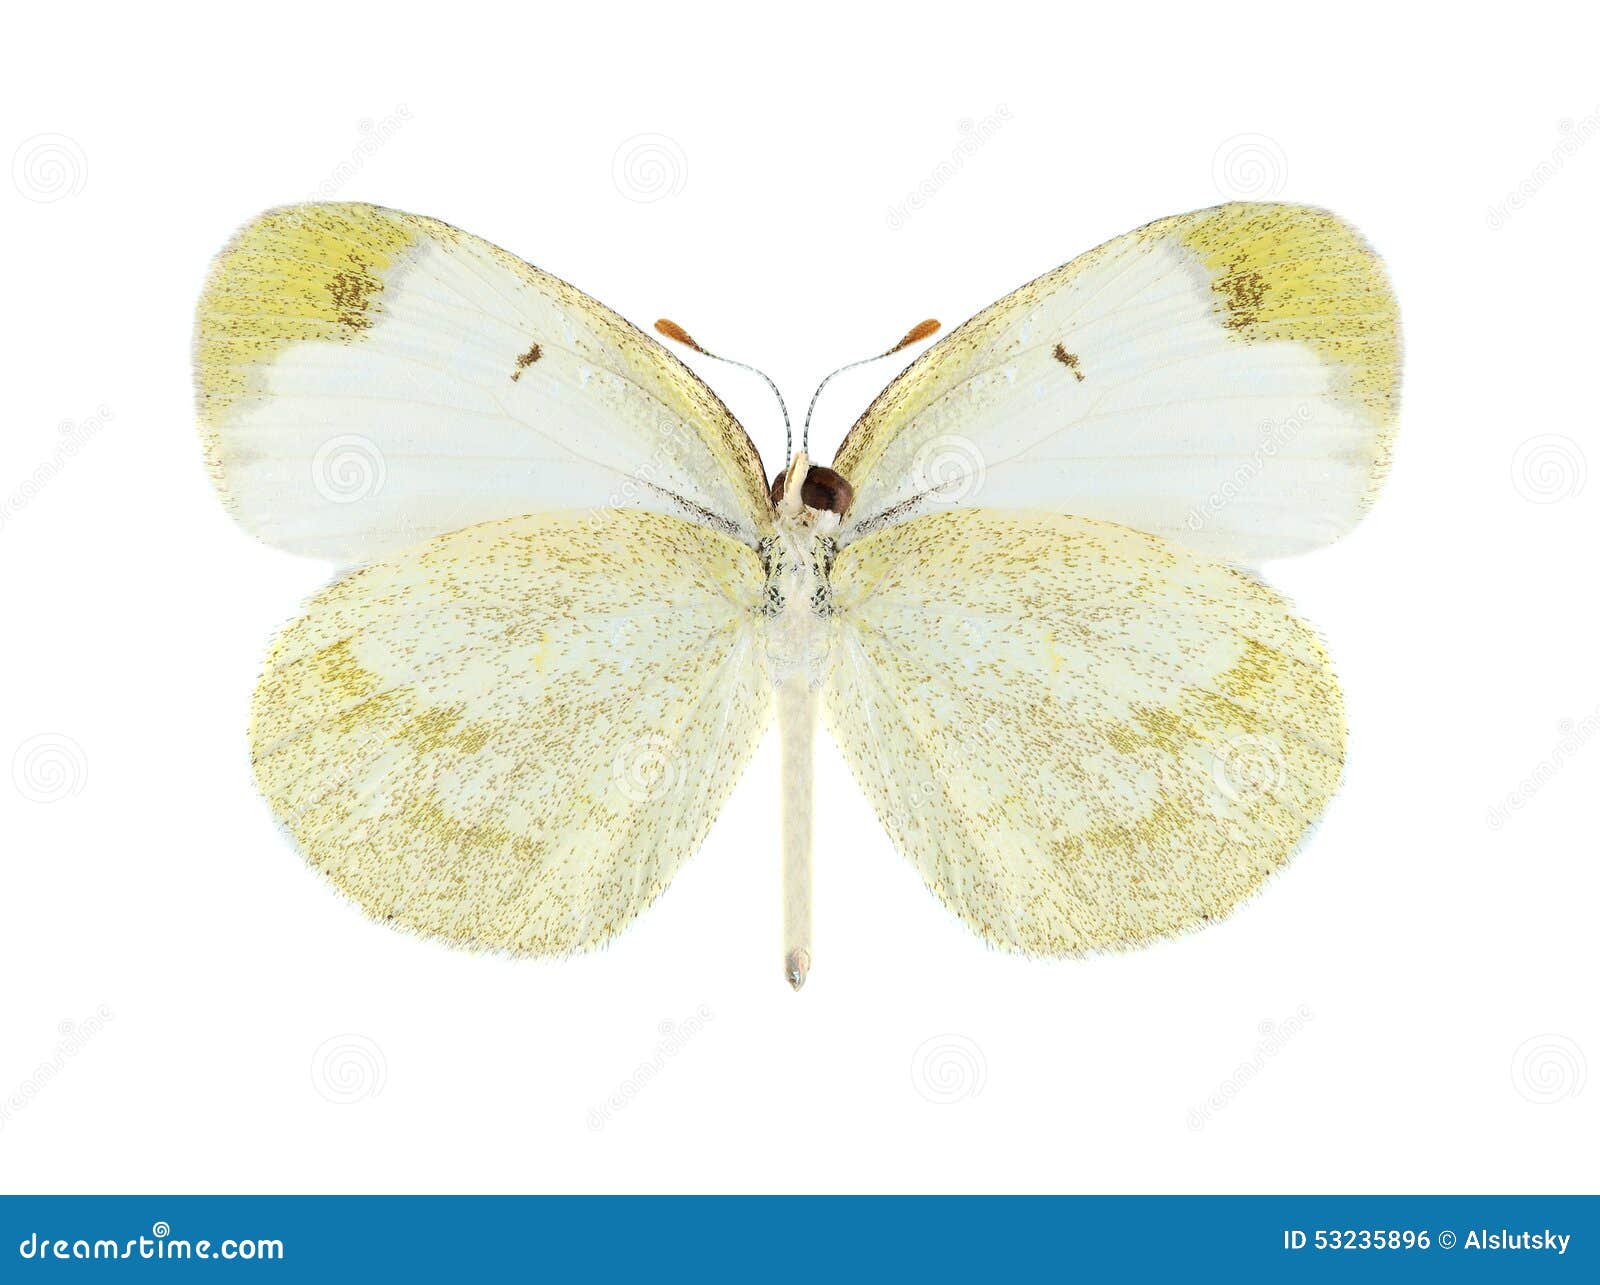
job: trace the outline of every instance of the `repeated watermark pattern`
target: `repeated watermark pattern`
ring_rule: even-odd
[[[1212,750],[1212,776],[1218,804],[1250,803],[1273,796],[1284,785],[1287,775],[1286,761],[1280,745],[1271,738],[1254,734],[1241,734],[1228,739]]]
[[[1584,1089],[1587,1076],[1587,1064],[1582,1049],[1569,1037],[1553,1032],[1531,1037],[1519,1044],[1511,1059],[1510,1075],[1515,1090],[1529,1102],[1540,1105],[1549,1105],[1576,1098]]]
[[[926,496],[936,503],[953,505],[972,500],[981,491],[987,476],[985,456],[976,443],[961,435],[947,434],[931,438],[920,447],[911,465],[911,489],[913,495]]]
[[[1539,761],[1529,774],[1525,777],[1496,804],[1489,808],[1486,820],[1490,830],[1501,830],[1513,815],[1525,808],[1542,789],[1559,774],[1600,731],[1600,706],[1593,711],[1578,720],[1563,720],[1558,724],[1559,740],[1549,755]]]
[[[64,470],[68,465],[102,430],[114,416],[109,406],[100,405],[94,414],[78,420],[63,420],[58,425],[59,439],[49,457],[42,461],[0,501],[0,529],[36,499]]]
[[[660,734],[652,734],[620,751],[613,762],[613,781],[617,790],[630,802],[639,803],[667,797],[681,788],[685,780],[685,767],[676,744],[669,738]]]
[[[12,178],[15,188],[24,198],[39,203],[54,203],[80,194],[86,186],[88,169],[85,153],[76,140],[62,134],[42,133],[26,139],[16,148],[12,158]]]
[[[1009,107],[1000,103],[992,113],[978,120],[964,119],[958,122],[958,140],[947,156],[942,159],[896,204],[889,206],[887,222],[892,231],[905,226],[912,216],[920,211],[965,167],[966,163],[1000,131],[1012,118]]]
[[[1558,123],[1558,142],[1499,202],[1490,204],[1484,219],[1491,232],[1501,229],[1561,172],[1569,159],[1600,132],[1600,108],[1576,121],[1565,119]]]
[[[375,1098],[382,1092],[387,1080],[387,1061],[380,1046],[367,1036],[345,1032],[325,1040],[313,1053],[310,1070],[312,1084],[317,1093],[328,1101],[340,1105],[347,1105]]]
[[[1217,1115],[1228,1107],[1250,1083],[1260,1076],[1267,1064],[1279,1054],[1315,1017],[1308,1005],[1302,1004],[1289,1016],[1281,1020],[1265,1019],[1257,1026],[1260,1038],[1249,1058],[1239,1064],[1202,1102],[1190,1108],[1187,1119],[1189,1128],[1196,1131],[1203,1129]]]
[[[325,440],[313,455],[310,470],[313,486],[324,499],[336,504],[353,504],[380,494],[388,476],[385,456],[377,443],[360,434],[342,434]]]
[[[58,1040],[50,1057],[36,1066],[33,1072],[0,1101],[0,1130],[25,1109],[62,1074],[68,1062],[77,1057],[89,1043],[113,1020],[115,1015],[107,1005],[101,1004],[93,1014],[81,1020],[64,1019],[58,1026]]]
[[[367,162],[413,119],[408,105],[401,103],[389,114],[375,121],[366,117],[358,122],[358,130],[361,137],[351,152],[336,165],[310,195],[308,200],[328,200],[339,192],[363,169]]]
[[[1288,183],[1288,158],[1280,143],[1268,136],[1255,133],[1241,133],[1224,140],[1215,151],[1212,162],[1212,178],[1218,192],[1226,199],[1266,200],[1279,196]]]
[[[331,169],[323,179],[302,198],[302,204],[330,201],[358,175],[372,157],[384,147],[413,119],[409,107],[402,102],[389,114],[376,121],[366,117],[359,121],[357,127],[361,137],[353,149]],[[288,222],[299,223],[305,216],[305,211],[295,207],[287,207],[277,213]]]
[[[629,137],[619,144],[612,158],[612,178],[617,191],[629,200],[639,203],[652,203],[680,194],[687,183],[688,171],[687,156],[679,143],[669,136],[657,133],[641,133]]]
[[[975,1098],[982,1092],[987,1080],[987,1061],[980,1046],[966,1035],[947,1033],[934,1036],[922,1042],[913,1053],[910,1066],[911,1082],[917,1093],[929,1102],[947,1105]]]
[[[642,1061],[602,1103],[590,1109],[587,1119],[588,1127],[597,1132],[635,1100],[642,1091],[661,1074],[667,1063],[678,1055],[716,1016],[707,1005],[701,1004],[694,1013],[679,1021],[664,1018],[658,1025],[659,1040],[649,1057]]]
[[[587,516],[591,522],[598,520],[604,512],[634,505],[644,495],[666,489],[688,489],[672,477],[674,461],[692,456],[699,442],[689,425],[661,407],[654,411],[651,424],[652,448],[650,453],[608,497],[605,503],[594,507]]]
[[[1533,436],[1521,442],[1513,453],[1511,471],[1513,485],[1519,495],[1533,503],[1550,504],[1577,497],[1584,488],[1587,476],[1587,459],[1582,447],[1572,438],[1559,434],[1547,433]]]
[[[1268,462],[1286,448],[1311,420],[1311,406],[1301,402],[1291,416],[1275,419],[1263,419],[1258,424],[1257,440],[1248,457],[1236,466],[1229,478],[1219,485],[1202,503],[1191,508],[1186,519],[1189,530],[1198,532],[1203,529],[1231,503],[1249,490],[1251,484],[1261,473]]]
[[[11,771],[14,788],[24,798],[40,804],[56,803],[80,794],[87,785],[89,768],[87,756],[81,745],[71,737],[59,732],[43,732],[27,738],[16,749],[12,757]]]

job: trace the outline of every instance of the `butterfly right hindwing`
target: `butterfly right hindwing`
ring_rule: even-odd
[[[959,509],[911,520],[864,537],[840,552],[834,574],[840,646],[825,704],[830,730],[891,836],[940,899],[993,944],[1039,956],[1136,945],[1223,916],[1290,856],[1339,783],[1345,737],[1341,696],[1321,643],[1275,592],[1240,571],[1123,526],[1066,516]]]

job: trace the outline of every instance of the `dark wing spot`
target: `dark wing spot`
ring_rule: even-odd
[[[519,355],[516,359],[516,367],[511,376],[513,382],[517,381],[524,370],[540,359],[543,354],[539,343],[533,343],[527,351]]]
[[[1080,360],[1077,355],[1065,349],[1063,344],[1058,342],[1055,346],[1053,355],[1056,359],[1071,370],[1078,382],[1084,382],[1085,376],[1080,368]]]
[[[381,290],[381,281],[365,272],[358,270],[342,270],[333,274],[328,283],[328,289],[334,305],[338,322],[352,330],[362,330],[372,326],[372,318],[368,315],[370,298]]]
[[[1222,296],[1227,313],[1222,325],[1231,329],[1243,329],[1258,321],[1268,288],[1267,280],[1260,272],[1246,269],[1230,271],[1213,282],[1213,289]]]

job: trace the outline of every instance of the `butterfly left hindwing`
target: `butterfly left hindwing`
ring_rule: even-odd
[[[352,573],[318,594],[272,648],[254,700],[250,740],[259,787],[306,857],[375,918],[457,944],[532,954],[561,954],[601,944],[650,903],[701,841],[771,717],[771,697],[754,626],[763,577],[754,551],[701,525],[654,513],[621,511],[508,518],[448,534]]]

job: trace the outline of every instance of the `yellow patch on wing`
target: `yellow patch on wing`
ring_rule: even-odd
[[[842,648],[825,702],[829,727],[891,836],[938,897],[994,945],[1033,954],[1062,955],[1135,945],[1222,917],[1287,860],[1338,785],[1344,742],[1342,699],[1322,646],[1277,593],[1245,574],[1126,527],[1063,516],[964,509],[918,518],[866,537],[841,552],[833,574]]]
[[[1159,220],[1108,242],[1028,283],[959,326],[908,366],[851,428],[832,464],[856,490],[840,534],[841,545],[887,525],[952,506],[1039,510],[1084,515],[1143,529],[1212,557],[1250,564],[1327,545],[1353,527],[1373,501],[1391,461],[1400,378],[1398,309],[1381,262],[1355,229],[1328,211],[1288,204],[1234,203]]]
[[[1222,324],[1245,342],[1289,341],[1308,345],[1339,372],[1339,393],[1361,409],[1373,425],[1387,429],[1393,426],[1398,404],[1400,365],[1398,306],[1380,260],[1354,228],[1326,210],[1294,205],[1234,203],[1157,222],[1142,231],[1146,236],[1174,236],[1199,255],[1210,275]],[[1380,445],[1380,471],[1387,466],[1390,445],[1386,434]]]
[[[315,340],[347,344],[358,340],[380,310],[384,276],[399,254],[416,241],[418,231],[401,217],[373,205],[296,205],[266,212],[240,231],[213,263],[197,308],[195,354],[198,407],[210,469],[220,481],[222,466],[217,435],[239,400],[262,393],[261,373],[290,345]]]
[[[701,841],[770,717],[770,697],[754,629],[763,576],[754,551],[695,524],[643,511],[516,517],[458,531],[353,573],[320,592],[274,644],[255,694],[250,737],[258,785],[309,861],[378,919],[456,944],[531,954],[561,954],[601,944],[653,900]]]
[[[747,435],[720,400],[677,358],[614,311],[520,258],[436,219],[357,203],[313,203],[268,211],[243,228],[215,260],[198,304],[194,354],[198,412],[208,467],[229,510],[255,535],[293,551],[355,563],[456,528],[521,512],[598,507],[638,507],[699,521],[754,545],[770,530],[770,506],[761,462]]]

